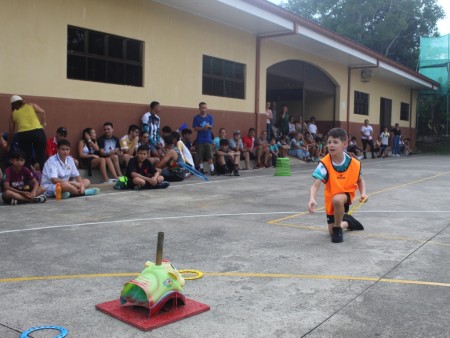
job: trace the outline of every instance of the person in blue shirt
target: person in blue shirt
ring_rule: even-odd
[[[196,146],[196,150],[198,161],[199,161],[200,171],[204,174],[204,162],[208,162],[210,167],[211,175],[214,175],[215,173],[213,161],[213,144],[212,129],[214,126],[214,120],[212,116],[207,113],[208,110],[206,102],[199,102],[199,109],[200,113],[194,117],[193,122],[193,129],[197,131]]]

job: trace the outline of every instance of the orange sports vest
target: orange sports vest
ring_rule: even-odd
[[[325,205],[327,214],[330,215],[334,213],[334,210],[332,204],[332,197],[339,193],[348,193],[352,199],[347,203],[351,205],[351,201],[355,198],[357,187],[358,189],[357,183],[359,179],[360,171],[360,162],[351,157],[350,163],[346,171],[342,172],[336,171],[332,164],[331,157],[328,153],[320,162],[325,166],[329,178],[325,184],[324,195]]]

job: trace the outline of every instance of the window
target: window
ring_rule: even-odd
[[[354,114],[367,115],[369,114],[369,94],[368,94],[361,92],[355,91],[354,100]]]
[[[73,79],[127,85],[142,87],[143,60],[142,56],[143,52],[143,42],[127,38],[77,27],[68,26],[67,43],[67,78]]]
[[[225,60],[209,56],[203,55],[203,69],[202,92],[203,94],[217,96],[244,99],[245,97],[245,65],[240,63]]]
[[[401,105],[400,116],[400,120],[409,121],[409,104],[405,103],[402,102]]]

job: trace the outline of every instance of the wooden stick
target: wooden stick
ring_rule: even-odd
[[[158,266],[162,264],[163,254],[163,248],[164,236],[164,232],[158,232],[157,246],[156,259],[156,265]]]

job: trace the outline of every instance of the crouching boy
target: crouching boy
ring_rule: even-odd
[[[3,185],[3,193],[2,198],[5,203],[13,205],[20,203],[42,203],[46,201],[46,196],[44,195],[45,188],[41,187],[31,171],[26,167],[24,166],[25,160],[25,155],[26,154],[19,150],[12,153],[10,160],[12,165],[5,170]]]
[[[361,175],[361,166],[358,160],[349,156],[344,151],[348,144],[346,131],[339,128],[334,128],[329,132],[327,143],[329,154],[320,160],[318,165],[313,174],[314,181],[310,190],[310,198],[308,206],[310,214],[314,212],[317,205],[316,198],[321,182],[325,184],[324,195],[326,213],[329,232],[332,238],[332,243],[339,243],[343,242],[343,229],[354,230],[364,230],[363,226],[354,218],[347,213],[356,193],[357,188],[360,192],[360,201],[367,201],[368,196],[366,194],[365,183]]]
[[[90,181],[81,177],[75,165],[74,159],[70,156],[70,144],[68,140],[62,139],[57,144],[57,154],[50,157],[45,164],[42,174],[42,180],[41,184],[46,190],[46,195],[49,197],[55,197],[56,184],[61,184],[62,197],[63,199],[68,198],[71,196],[95,195],[101,190],[97,188],[86,189],[90,186]]]

